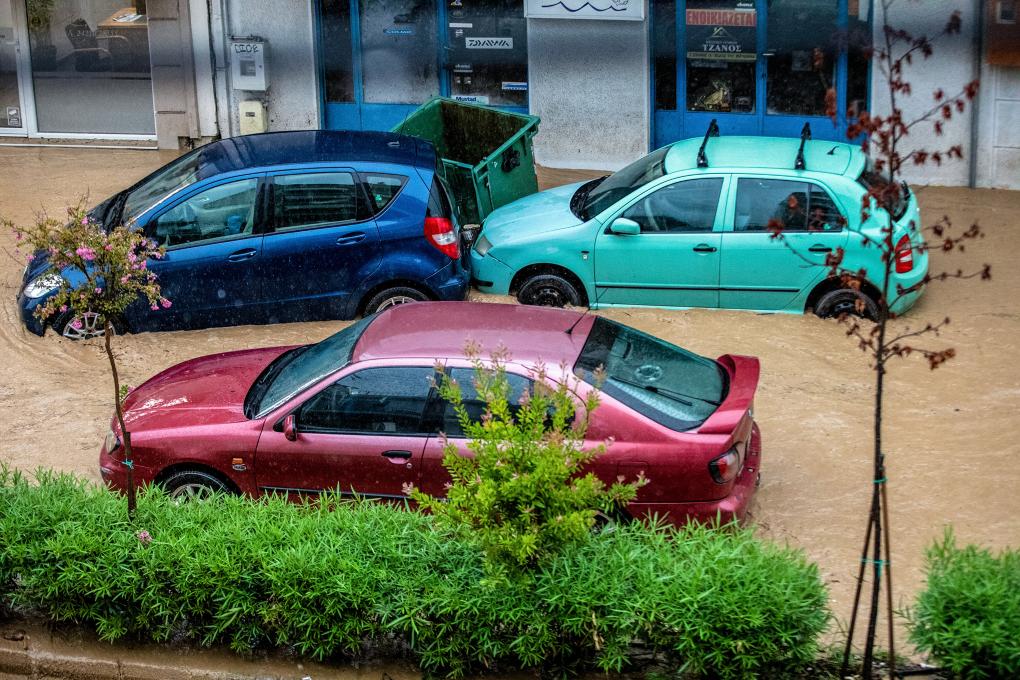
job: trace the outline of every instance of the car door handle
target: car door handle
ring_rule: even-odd
[[[389,450],[383,452],[382,456],[387,458],[410,459],[412,456],[412,452],[407,450]]]
[[[253,248],[247,248],[235,252],[229,255],[227,259],[231,262],[240,262],[252,258],[257,254],[257,250]]]
[[[366,234],[363,232],[357,232],[345,235],[344,235],[337,238],[335,242],[337,246],[351,245],[362,241],[366,238]]]
[[[832,248],[819,244],[815,244],[808,248],[809,252],[818,253],[828,253],[832,252]]]
[[[694,252],[705,253],[716,252],[717,248],[704,243],[696,246],[693,249]]]

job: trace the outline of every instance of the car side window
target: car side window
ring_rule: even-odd
[[[252,234],[254,229],[259,179],[251,178],[214,186],[191,197],[155,218],[146,228],[146,234],[165,247],[188,245]]]
[[[457,381],[461,388],[462,400],[471,421],[480,421],[486,409],[485,401],[480,398],[475,388],[475,368],[453,368],[448,371],[451,378]],[[521,398],[525,392],[532,393],[534,388],[534,382],[522,376],[507,372],[506,376],[509,387],[508,401],[511,406],[511,412],[516,413]],[[456,412],[452,404],[444,401],[441,429],[448,437],[461,438],[465,436],[462,429]]]
[[[297,428],[303,432],[391,435],[408,435],[423,434],[423,413],[431,391],[434,369],[430,367],[386,367],[365,369],[344,377],[320,392],[302,405],[296,415]]]
[[[273,178],[273,232],[355,221],[358,219],[358,189],[353,174],[348,172],[319,172],[277,176]]]
[[[641,228],[641,233],[672,233],[711,232],[714,227],[718,203],[723,182],[723,178],[703,178],[680,181],[661,188],[645,196],[626,210],[621,216],[637,222]]]
[[[376,215],[382,212],[393,200],[397,196],[408,178],[397,175],[374,173],[362,174],[369,198],[371,213]]]
[[[780,229],[791,231],[840,231],[846,222],[828,193],[817,185],[804,181],[760,178],[739,178],[737,185],[734,228],[736,232],[769,231]]]

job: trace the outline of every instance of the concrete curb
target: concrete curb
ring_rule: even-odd
[[[421,680],[421,673],[415,667],[397,661],[391,662],[333,667],[281,658],[247,660],[221,649],[205,650],[179,650],[156,645],[111,644],[100,641],[92,635],[76,629],[65,632],[53,632],[43,625],[24,621],[0,621],[0,680],[219,680]]]

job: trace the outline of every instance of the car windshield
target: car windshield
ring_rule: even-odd
[[[120,221],[126,223],[136,218],[164,197],[197,181],[199,177],[201,149],[197,149],[172,162],[148,178],[128,193],[125,198]]]
[[[316,344],[295,348],[284,353],[267,367],[252,386],[245,400],[245,415],[250,418],[261,418],[319,380],[350,363],[354,347],[364,331],[376,317],[369,316]]]
[[[595,322],[574,368],[574,373],[585,382],[597,386],[609,395],[664,426],[680,431],[688,430],[701,426],[726,397],[728,376],[718,363],[626,326],[598,317]],[[604,382],[598,383],[596,376],[600,367],[605,371]]]
[[[648,182],[665,175],[665,158],[670,147],[663,147],[651,153],[603,180],[589,192],[579,216],[586,221]]]

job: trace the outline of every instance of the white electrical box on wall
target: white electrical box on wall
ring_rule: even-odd
[[[266,132],[268,128],[267,123],[267,118],[265,105],[261,101],[255,100],[247,100],[239,102],[240,125],[239,123],[240,134],[245,135]]]
[[[265,91],[268,87],[268,63],[266,58],[267,46],[264,40],[257,38],[233,38],[231,42],[231,69],[232,85],[234,89],[246,91]]]

